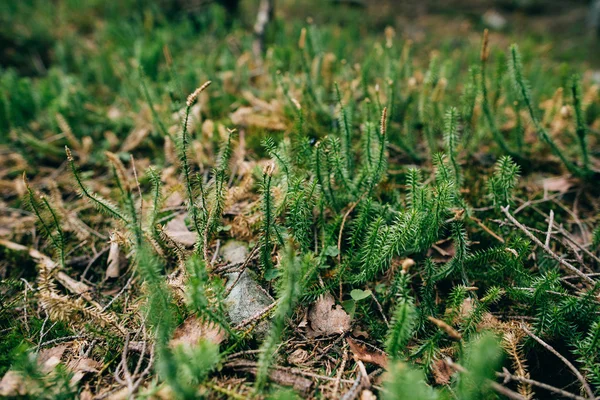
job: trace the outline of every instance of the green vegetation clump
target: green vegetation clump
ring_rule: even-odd
[[[430,44],[399,38],[392,27],[363,36],[359,27],[277,19],[270,24],[265,54],[257,53],[245,20],[234,19],[216,4],[185,15],[161,9],[161,2],[88,2],[81,10],[68,1],[59,5],[33,0],[1,5],[17,40],[46,49],[34,71],[21,68],[22,55],[10,55],[0,74],[0,178],[2,220],[9,229],[0,235],[0,395],[39,398],[107,397],[216,398],[370,398],[367,390],[384,399],[591,398],[600,394],[600,304],[597,299],[600,243],[598,169],[598,89],[580,69],[544,59],[534,46],[498,48],[486,29],[480,42],[436,43],[442,50],[427,53]],[[269,305],[236,318],[260,298]],[[361,13],[345,9],[339,18],[357,21]],[[47,22],[52,15],[61,29]]]

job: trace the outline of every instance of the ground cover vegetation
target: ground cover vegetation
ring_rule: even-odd
[[[600,394],[599,211],[599,89],[577,59],[568,65],[546,57],[534,42],[501,46],[507,36],[478,29],[477,40],[437,41],[438,49],[402,37],[392,26],[365,33],[360,24],[316,23],[311,19],[277,18],[268,25],[259,54],[246,25],[217,4],[191,14],[172,11],[159,2],[59,2],[26,1],[2,3],[0,39],[4,44],[0,83],[0,377],[0,394],[24,398],[354,398],[413,399],[554,398],[591,399]],[[357,21],[362,15],[347,9],[342,14]]]

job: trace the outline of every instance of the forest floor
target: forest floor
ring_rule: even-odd
[[[271,398],[418,399],[557,398],[590,399],[600,395],[600,120],[598,40],[586,32],[587,9],[583,6],[530,16],[523,11],[490,10],[410,15],[392,6],[366,10],[341,3],[318,8],[283,1],[260,41],[253,32],[256,5],[244,3],[236,19],[215,4],[185,14],[163,2],[51,2],[30,0],[0,4],[0,396],[19,398]]]

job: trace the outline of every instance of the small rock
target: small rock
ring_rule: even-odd
[[[507,19],[498,12],[494,10],[489,10],[485,12],[482,18],[485,25],[489,26],[492,30],[501,30],[505,28],[507,24]]]
[[[224,260],[227,264],[236,265],[243,264],[246,260],[248,256],[248,248],[246,243],[234,240],[229,240],[225,245],[221,247],[220,253]]]
[[[249,271],[245,270],[225,300],[225,306],[232,325],[234,326],[262,311],[274,301],[258,284],[254,279]],[[269,325],[268,320],[264,320],[255,328],[255,332],[259,335],[263,335],[268,331]],[[229,288],[235,281],[238,277],[240,273],[230,273],[228,277],[227,287]]]

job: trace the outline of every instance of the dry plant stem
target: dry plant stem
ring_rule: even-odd
[[[480,219],[473,216],[469,217],[478,224],[477,225],[493,237],[502,243],[505,243],[505,240],[494,232],[484,224],[483,223]]]
[[[277,370],[300,375],[317,379],[321,380],[332,381],[336,381],[336,378],[318,374],[306,371],[296,368],[284,367],[278,366],[274,366],[269,369],[273,370]],[[255,361],[243,360],[234,360],[224,364],[224,367],[231,368],[241,367],[245,367],[256,368],[257,364]],[[345,383],[353,383],[354,381],[346,379],[340,379],[340,382]],[[360,374],[358,378],[361,378]]]
[[[223,297],[225,298],[228,296],[240,279],[242,274],[247,267],[250,261],[258,251],[259,247],[260,246],[255,246],[246,259],[240,268],[239,267],[238,275],[234,281],[225,292]]]
[[[228,398],[232,399],[241,400],[250,399],[250,397],[244,396],[231,390],[229,390],[211,382],[207,382],[202,385],[205,386],[211,390],[225,395]]]
[[[348,357],[348,353],[347,344],[345,344],[344,349],[344,355],[343,353],[342,361],[337,374],[333,392],[332,397],[332,398],[336,398],[337,396],[340,384],[341,376],[343,375]]]
[[[58,270],[54,276],[58,282],[60,282],[66,289],[72,293],[80,296],[86,300],[92,303],[100,309],[99,305],[94,301],[90,294],[91,288],[87,285],[72,278],[63,271]],[[38,262],[46,265],[49,270],[53,270],[60,267],[48,256],[35,249],[2,239],[0,239],[0,245],[15,251],[19,251],[28,252],[29,256]]]
[[[53,345],[57,343],[63,342],[67,342],[85,338],[85,335],[71,335],[73,336],[68,336],[60,338],[58,338],[48,341],[44,342],[39,345],[40,349],[42,347]]]
[[[133,154],[130,155],[130,160],[133,173],[140,200],[139,221],[140,226],[140,230],[142,229],[143,213],[143,207],[144,205],[142,193],[140,185],[138,178],[137,171],[135,166],[135,162]]]
[[[580,277],[591,284],[593,285],[597,282],[581,271],[570,263],[566,261],[555,253],[547,246],[543,243],[536,237],[523,225],[519,222],[510,214],[509,210],[509,206],[500,208],[502,211],[510,221],[537,245],[543,249],[544,251],[561,264]]]
[[[509,389],[491,380],[488,380],[490,387],[498,393],[502,395],[514,400],[526,400],[526,398],[520,394]],[[464,367],[458,364],[453,362],[448,356],[444,360],[448,366],[457,371],[461,373],[470,373]]]
[[[559,233],[564,236],[567,240],[599,264],[600,264],[600,258],[588,250],[585,245],[580,244],[570,233],[565,230],[562,224],[558,225],[554,223],[554,229]],[[540,202],[546,201],[542,198],[541,201],[532,201],[524,202],[522,206],[517,209],[522,209],[529,205]],[[532,207],[532,209],[545,218],[549,218],[549,216],[540,210],[536,207]],[[552,202],[557,196],[553,196],[547,199]],[[587,270],[592,271],[588,266],[582,265]],[[517,210],[515,210],[514,215],[517,215]],[[535,231],[531,227],[530,230]],[[560,240],[559,239],[555,237],[556,240]]]
[[[100,251],[95,254],[90,260],[86,266],[80,277],[81,280],[85,279],[85,277],[90,268],[96,260],[97,260],[106,252],[111,248],[108,246],[106,247],[105,247]]]
[[[524,383],[541,388],[545,390],[553,392],[563,397],[569,398],[577,400],[585,400],[586,398],[579,396],[547,384],[534,380],[510,374],[505,368],[503,372],[496,372],[496,376],[504,379],[504,383],[507,383],[511,381],[515,381]]]
[[[387,327],[389,328],[389,322],[380,303],[373,292],[371,292],[371,296],[375,302],[382,316]]]
[[[257,15],[257,19],[254,28],[254,34],[255,38],[253,44],[253,48],[254,56],[258,59],[256,60],[261,60],[264,52],[264,45],[266,29],[269,22],[273,19],[274,13],[274,0],[261,0],[258,11]]]
[[[105,311],[120,297],[129,287],[134,278],[134,275],[132,274],[126,283],[123,287],[102,309],[102,311]]]
[[[585,246],[578,243],[576,239],[565,230],[561,223],[561,225],[557,227],[558,232],[562,235],[570,242],[599,264],[600,264],[600,258],[593,253],[588,250]]]
[[[545,241],[545,246],[549,248],[552,230],[553,228],[554,218],[554,214],[553,210],[550,210],[549,219],[548,228]]]
[[[595,397],[593,392],[591,388],[588,383],[583,376],[572,363],[554,349],[554,348],[530,331],[525,324],[521,323],[521,329],[537,342],[560,359],[575,375],[582,385],[587,394],[589,399],[594,399]]]
[[[268,306],[254,315],[244,320],[237,325],[234,329],[238,330],[248,325],[254,321],[261,319],[264,316],[272,310],[273,310],[278,303],[278,301],[275,301]]]
[[[359,373],[357,377],[353,382],[352,386],[349,390],[341,399],[342,400],[352,400],[358,396],[359,390],[361,386],[362,378],[361,374]]]

